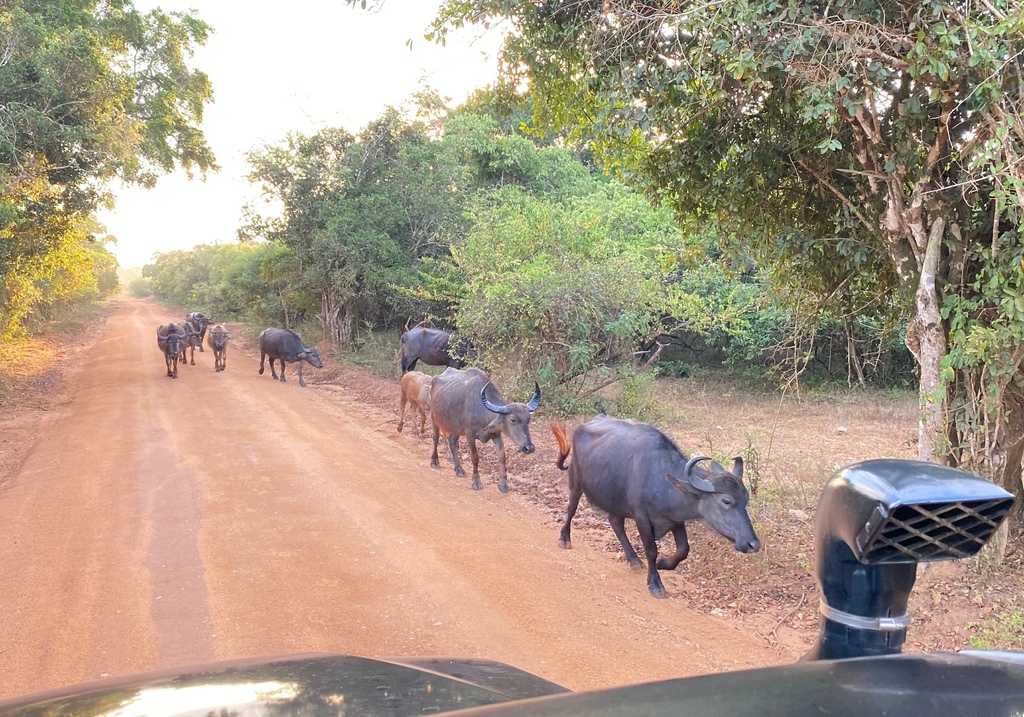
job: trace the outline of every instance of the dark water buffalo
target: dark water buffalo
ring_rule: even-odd
[[[418,361],[422,361],[426,364],[436,366],[445,366],[461,369],[465,367],[470,353],[468,345],[455,339],[453,332],[433,328],[417,327],[405,332],[401,338],[400,355],[401,374],[403,374],[414,369]]]
[[[406,405],[419,414],[419,425],[418,436],[423,437],[426,419],[426,413],[430,406],[430,386],[432,377],[421,372],[411,371],[401,376],[400,387],[400,401],[397,431],[402,432],[404,425],[404,421]],[[415,425],[415,414],[413,414],[413,424]]]
[[[261,356],[259,375],[264,374],[264,359],[269,357],[271,374],[274,379],[278,378],[274,368],[275,359],[280,361],[281,367],[280,381],[285,383],[285,369],[286,363],[296,363],[299,382],[299,386],[306,387],[302,375],[302,363],[307,362],[317,368],[323,368],[317,348],[304,346],[297,334],[290,330],[270,327],[266,329],[260,334],[258,339]]]
[[[226,370],[226,348],[228,339],[233,338],[222,324],[216,324],[209,328],[209,332],[207,336],[207,341],[215,355],[215,372],[220,372]],[[283,373],[283,364],[282,366],[282,375]]]
[[[472,463],[472,489],[482,490],[478,469],[479,456],[476,441],[493,441],[499,459],[499,473],[498,488],[503,493],[508,491],[505,455],[502,434],[506,435],[525,453],[532,453],[535,449],[530,437],[529,426],[532,414],[540,404],[540,389],[535,383],[535,393],[528,403],[507,403],[481,369],[473,368],[464,371],[448,367],[442,374],[432,377],[430,393],[431,416],[434,428],[431,467],[438,468],[438,444],[440,433],[446,434],[453,461],[456,475],[465,476],[459,459],[458,446],[460,437],[466,436]]]
[[[173,323],[159,326],[157,333],[157,343],[164,355],[167,368],[167,376],[175,379],[179,376],[177,371],[179,356],[183,350],[185,335],[181,327]]]
[[[186,320],[192,327],[193,331],[199,336],[199,347],[201,352],[205,352],[202,345],[209,325],[213,320],[209,317],[204,316],[201,312],[192,312],[187,315]]]
[[[739,552],[756,552],[761,547],[746,510],[750,495],[742,482],[743,460],[737,456],[730,471],[706,457],[687,458],[668,437],[651,425],[602,416],[576,428],[570,445],[561,426],[551,426],[560,447],[557,468],[569,471],[569,499],[566,518],[559,540],[559,547],[571,548],[570,529],[581,495],[585,494],[592,505],[608,513],[610,523],[623,548],[628,562],[635,570],[644,567],[625,533],[624,518],[635,520],[647,556],[648,586],[653,597],[665,598],[665,590],[657,570],[673,570],[690,552],[684,522],[703,519],[718,533],[732,541]],[[676,553],[669,558],[657,558],[657,541],[670,531],[675,539]],[[571,450],[575,451],[574,461],[566,468],[564,463]]]
[[[201,336],[190,322],[186,321],[176,325],[185,333],[181,345],[181,353],[178,361],[187,366],[188,362],[186,354],[189,348],[191,349],[190,357],[191,359],[191,365],[195,365],[194,355],[195,349],[198,345],[202,350],[201,343]]]

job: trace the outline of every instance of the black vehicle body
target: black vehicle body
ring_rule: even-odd
[[[793,665],[678,679],[576,694],[513,667],[489,661],[424,658],[374,659],[334,655],[310,655],[227,662],[104,680],[32,696],[0,701],[0,717],[39,715],[72,715],[86,717],[126,712],[141,714],[149,704],[162,715],[205,716],[211,714],[320,717],[363,717],[391,715],[455,714],[466,717],[623,717],[637,715],[675,717],[796,717],[819,714],[834,717],[879,717],[883,715],[950,717],[1010,717],[1024,710],[1024,654],[971,652],[904,655],[800,663]],[[175,704],[183,706],[177,712],[167,708]]]

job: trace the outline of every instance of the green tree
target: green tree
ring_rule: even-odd
[[[510,372],[527,387],[537,375],[550,386],[559,385],[580,396],[610,374],[635,365],[635,348],[657,334],[670,310],[671,292],[664,277],[682,240],[669,215],[654,212],[645,200],[621,186],[595,182],[594,191],[564,201],[529,195],[518,187],[506,187],[480,199],[470,213],[471,227],[465,238],[452,244],[452,258],[466,278],[457,318],[459,329],[475,343],[485,364]]]
[[[294,251],[309,286],[320,295],[319,317],[326,338],[340,348],[350,348],[356,320],[387,322],[409,308],[410,292],[398,290],[416,283],[418,261],[444,253],[451,225],[458,223],[460,202],[450,165],[439,156],[439,144],[431,141],[425,124],[403,120],[397,111],[390,108],[355,137],[340,129],[327,129],[310,136],[292,135],[282,144],[250,153],[251,180],[261,185],[267,199],[284,206],[279,216],[251,211],[251,219],[241,232],[244,238],[260,237],[286,245]]]
[[[507,80],[530,83],[538,125],[567,131],[569,139],[591,139],[604,161],[644,183],[683,214],[715,222],[756,258],[779,273],[798,272],[838,297],[860,276],[865,296],[899,293],[910,316],[905,339],[919,366],[921,406],[919,456],[927,460],[945,458],[1019,488],[1024,421],[1004,421],[1024,414],[1023,393],[1016,384],[1024,348],[1019,224],[1024,194],[1024,132],[1020,50],[1024,36],[1024,8],[1019,0],[986,0],[980,3],[779,0],[721,3],[615,0],[572,2],[510,0],[449,0],[442,8],[434,33],[440,38],[448,27],[508,17],[514,29],[505,46]],[[786,267],[794,246],[810,243],[819,247],[816,260]]]
[[[127,0],[14,0],[0,7],[0,170],[0,272],[5,286],[4,321],[8,332],[17,331],[26,306],[31,306],[51,268],[62,264],[67,272],[85,271],[86,263],[71,262],[81,244],[81,232],[96,208],[111,198],[104,184],[114,178],[150,186],[159,174],[180,165],[188,171],[215,169],[214,158],[199,127],[204,106],[213,97],[206,75],[187,66],[193,49],[207,39],[211,28],[188,13],[140,12]]]

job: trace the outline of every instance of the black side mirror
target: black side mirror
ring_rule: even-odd
[[[905,640],[909,617],[906,605],[915,581],[917,563],[970,557],[976,555],[994,534],[1014,504],[1014,496],[982,478],[948,467],[919,461],[873,460],[852,465],[836,473],[826,484],[819,501],[815,525],[816,571],[822,594],[820,610],[823,618],[817,643],[802,660],[835,659],[900,653]]]

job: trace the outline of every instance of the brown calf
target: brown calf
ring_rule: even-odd
[[[401,379],[401,395],[397,428],[398,433],[403,430],[406,404],[410,404],[412,408],[419,412],[420,422],[418,436],[423,437],[425,433],[426,411],[430,406],[430,382],[432,377],[421,372],[411,371],[404,374]],[[415,426],[415,416],[413,422]]]
[[[214,353],[215,357],[215,372],[225,371],[226,367],[226,352],[227,340],[232,338],[225,328],[222,324],[217,324],[210,327],[207,336],[207,341]]]

